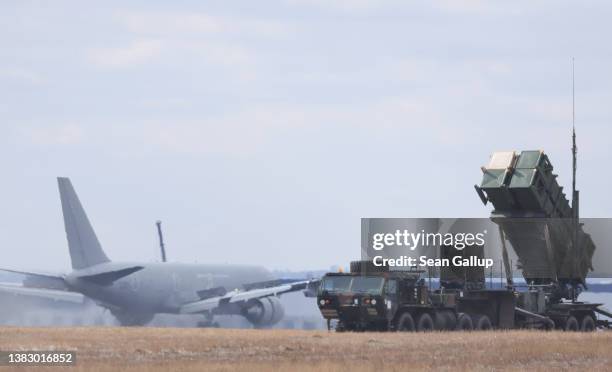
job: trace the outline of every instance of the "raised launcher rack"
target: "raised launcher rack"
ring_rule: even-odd
[[[564,287],[568,285],[575,289],[576,285],[583,285],[588,271],[592,269],[591,261],[595,247],[589,234],[585,233],[574,217],[574,213],[561,186],[556,182],[557,175],[553,174],[553,167],[548,158],[542,151],[523,151],[519,154],[513,151],[493,153],[487,166],[482,168],[483,178],[480,186],[475,186],[483,203],[491,202],[495,208],[490,217],[498,225],[516,253],[519,260],[517,264],[527,282],[534,284],[547,284],[556,283]],[[562,291],[562,297],[575,299],[575,291],[569,292]]]
[[[483,172],[483,179],[478,190],[483,202],[489,201],[495,206],[495,211],[502,214],[510,212],[513,217],[516,211],[531,212],[533,217],[564,218],[572,218],[572,211],[563,189],[556,181],[557,175],[552,173],[553,168],[547,156],[541,151],[523,151],[518,155],[513,151],[508,152],[494,152],[488,165],[481,168]],[[482,192],[486,192],[486,197]]]

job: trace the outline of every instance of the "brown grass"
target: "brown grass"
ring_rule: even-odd
[[[77,350],[77,365],[72,371],[114,371],[119,369],[133,371],[230,371],[239,369],[245,371],[309,371],[430,370],[571,370],[612,370],[612,332],[576,333],[527,331],[457,332],[423,334],[409,333],[330,333],[322,331],[205,329],[85,327],[77,328],[7,328],[0,328],[0,350]],[[29,367],[30,370],[40,371],[41,367]]]

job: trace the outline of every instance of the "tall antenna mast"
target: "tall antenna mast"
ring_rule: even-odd
[[[575,272],[578,272],[579,268],[580,256],[578,247],[579,209],[579,192],[576,188],[577,151],[575,127],[575,89],[574,66],[574,59],[572,56],[572,149],[573,167],[572,190],[572,222],[573,228],[572,245],[576,256],[574,262]],[[576,284],[572,284],[572,301],[575,302],[577,298]],[[586,288],[585,282],[580,278],[578,278],[580,284],[581,284]]]
[[[572,190],[572,206],[574,218],[579,218],[578,207],[578,192],[576,189],[576,181],[577,159],[576,133],[575,130],[575,89],[574,66],[574,59],[572,56],[572,149],[573,167]]]

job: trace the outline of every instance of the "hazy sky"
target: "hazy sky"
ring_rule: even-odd
[[[612,4],[606,1],[383,1],[379,0],[193,1],[14,1],[0,3],[0,152],[2,168],[0,231],[1,266],[55,271],[70,267],[55,176],[70,176],[109,257],[115,260],[159,260],[154,221],[163,219],[169,258],[176,261],[255,263],[272,268],[304,269],[325,268],[359,257],[360,217],[483,217],[488,215],[473,189],[492,150],[544,149],[549,154],[563,186],[570,187],[571,57],[576,57],[576,95],[579,150],[579,184],[583,217],[611,217],[610,151],[612,86]]]

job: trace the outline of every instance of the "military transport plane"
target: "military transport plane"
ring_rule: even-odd
[[[183,314],[202,314],[204,318],[203,324],[212,324],[214,315],[242,315],[256,327],[271,326],[282,319],[284,312],[278,296],[284,293],[303,290],[306,295],[316,280],[273,280],[270,273],[262,267],[250,266],[167,263],[128,263],[112,262],[104,252],[69,179],[58,177],[58,183],[69,250],[73,271],[67,275],[57,276],[4,269],[25,275],[23,286],[0,285],[0,291],[21,295],[72,302],[81,302],[87,297],[111,312],[122,325],[145,325],[158,313]]]

